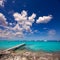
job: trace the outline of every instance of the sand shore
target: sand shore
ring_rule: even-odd
[[[0,55],[0,60],[60,60],[60,52],[56,52],[52,53],[43,52],[39,51],[40,52],[34,52],[26,50],[22,50],[18,51],[14,51],[6,54]]]

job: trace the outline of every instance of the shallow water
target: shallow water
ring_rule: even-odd
[[[6,41],[0,40],[0,50],[4,50],[17,45],[23,43],[27,44],[26,45],[26,48],[31,50],[36,51],[43,50],[44,51],[51,52],[60,51],[60,42],[45,42],[41,41],[43,42],[39,41],[10,41],[4,40]]]

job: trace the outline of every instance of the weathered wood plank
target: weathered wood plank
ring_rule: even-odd
[[[26,45],[27,44],[24,43],[20,44],[11,48],[4,50],[7,51],[17,49]]]

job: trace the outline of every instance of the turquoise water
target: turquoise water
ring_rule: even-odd
[[[42,50],[45,51],[49,52],[47,51],[51,52],[56,51],[60,51],[60,42],[45,42],[41,41],[43,42],[37,41],[0,41],[0,50],[4,50],[17,45],[23,43],[27,44],[26,45],[26,48],[29,49],[36,51]]]

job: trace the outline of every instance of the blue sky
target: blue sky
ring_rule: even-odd
[[[3,39],[12,40],[10,39],[15,40],[60,40],[60,36],[59,38],[60,34],[60,0],[1,0],[0,3],[0,41],[1,39],[5,40]]]

